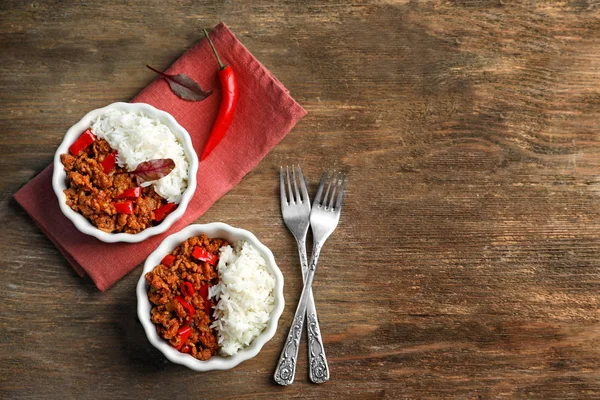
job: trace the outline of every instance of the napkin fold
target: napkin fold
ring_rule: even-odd
[[[183,217],[175,223],[166,233],[152,237],[140,243],[105,243],[82,233],[61,213],[51,182],[53,166],[49,166],[19,190],[14,197],[35,221],[81,276],[88,274],[102,292],[106,290],[144,260],[160,243],[166,236],[178,231],[198,218],[217,200],[231,189],[287,134],[307,112],[289,95],[288,90],[243,46],[225,24],[221,23],[209,34],[223,61],[231,66],[236,74],[240,95],[232,124],[223,140],[204,161],[199,163],[196,191]],[[202,88],[213,88],[213,95],[201,102],[188,102],[177,97],[162,78],[158,78],[130,101],[135,102],[144,102],[169,113],[190,133],[195,150],[200,154],[217,114],[221,98],[221,90],[217,75],[218,65],[206,39],[203,38],[177,60],[166,72],[170,74],[185,73],[201,84]]]

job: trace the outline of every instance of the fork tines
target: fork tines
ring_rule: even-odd
[[[333,172],[330,179],[328,170],[322,176],[317,193],[314,199],[313,207],[324,208],[325,210],[338,211],[341,209],[342,203],[343,190],[345,182],[346,174],[341,172],[337,173]],[[321,198],[323,190],[328,179],[330,180],[321,203]],[[335,206],[334,205],[334,199],[336,199]],[[336,192],[337,194],[337,200],[336,197]]]
[[[296,171],[296,166],[292,165],[292,177],[290,177],[290,168],[286,165],[285,180],[284,184],[284,176],[283,167],[280,167],[280,189],[282,204],[285,200],[286,205],[301,204],[306,201],[309,201],[308,193],[303,175],[299,164],[297,167],[297,174]],[[293,191],[292,188],[292,180],[293,182]],[[300,185],[300,191],[299,189],[298,182]],[[285,190],[287,185],[287,191]]]

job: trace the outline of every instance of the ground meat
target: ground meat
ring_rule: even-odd
[[[181,345],[181,338],[177,333],[182,326],[190,326],[191,334],[179,350],[188,353],[199,360],[206,360],[217,353],[218,348],[217,335],[214,329],[210,328],[213,319],[210,312],[205,311],[207,303],[212,304],[210,300],[203,298],[200,294],[200,288],[204,285],[211,286],[216,283],[217,277],[216,265],[212,265],[207,262],[197,261],[192,256],[193,248],[198,246],[218,257],[220,247],[228,245],[224,239],[210,239],[204,235],[188,239],[170,253],[175,259],[170,266],[159,264],[152,271],[147,273],[145,278],[149,286],[148,297],[153,306],[151,313],[151,321],[156,325],[159,336],[167,340],[175,347]],[[181,284],[186,281],[192,283],[195,291],[192,296],[185,296],[181,291]],[[190,316],[188,311],[174,296],[180,296],[195,309],[194,315]]]
[[[117,213],[113,204],[116,197],[123,193],[125,189],[137,187],[137,183],[132,175],[118,172],[127,172],[118,166],[112,171],[106,174],[100,164],[113,150],[105,139],[98,139],[76,156],[62,153],[61,158],[67,177],[68,188],[65,192],[67,205],[84,216],[95,226],[99,229],[109,233],[117,233],[122,232],[135,234],[153,225],[153,211],[168,202],[158,195],[151,186],[143,189],[141,197],[133,200],[134,214],[128,215]]]

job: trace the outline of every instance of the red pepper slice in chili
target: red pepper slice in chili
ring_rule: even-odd
[[[204,147],[200,160],[201,162],[210,154],[223,138],[231,124],[235,111],[239,95],[238,91],[238,87],[235,74],[232,68],[228,65],[224,65],[221,61],[217,52],[206,30],[203,30],[219,65],[220,69],[218,73],[222,91],[222,97],[218,113],[207,142]]]
[[[180,287],[181,293],[185,296],[187,296],[192,297],[195,292],[195,290],[192,284],[192,283],[186,281],[181,284],[181,289]]]
[[[158,222],[162,221],[165,217],[173,211],[177,206],[176,204],[172,203],[168,203],[163,206],[160,207],[155,210],[154,211],[154,220]]]
[[[192,347],[189,345],[185,345],[181,348],[180,352],[190,354],[192,351]]]
[[[74,156],[78,155],[80,152],[96,140],[95,136],[92,132],[90,128],[88,128],[82,134],[69,148],[69,152]]]
[[[209,285],[205,284],[200,287],[199,292],[200,296],[204,299],[208,299],[209,287]]]
[[[187,302],[184,298],[178,295],[174,296],[174,298],[188,311],[190,320],[192,319],[195,313],[195,311],[194,307]]]
[[[109,173],[114,167],[116,163],[116,159],[117,151],[113,151],[113,152],[107,155],[104,160],[100,163],[103,169],[104,173]]]
[[[191,333],[191,329],[189,325],[182,326],[184,327],[179,328],[178,332],[177,332],[180,337],[180,345],[174,347],[178,350],[180,350],[187,340]]]
[[[192,255],[195,259],[207,262],[212,265],[215,265],[218,259],[219,258],[215,255],[205,250],[200,247],[197,246],[193,248]]]
[[[200,287],[199,292],[200,296],[202,297],[204,301],[203,306],[204,312],[209,315],[211,311],[213,303],[212,301],[208,299],[209,291],[209,286],[210,285],[206,284]]]
[[[165,265],[166,266],[171,266],[175,260],[177,258],[173,255],[169,254],[162,259],[161,264]]]
[[[124,214],[134,214],[133,202],[130,200],[126,200],[128,201],[120,202],[114,202],[112,203],[114,206],[117,213]]]
[[[203,306],[204,304],[204,311],[207,315],[211,315],[210,314],[212,310],[212,306],[213,304],[212,300],[205,300]]]
[[[129,198],[131,199],[140,197],[142,193],[142,187],[134,187],[136,188],[131,188],[127,189],[122,193],[116,197],[114,198],[118,199]]]

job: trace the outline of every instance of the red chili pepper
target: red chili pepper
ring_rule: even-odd
[[[200,160],[204,160],[220,142],[226,133],[232,121],[235,111],[238,98],[238,88],[235,74],[232,68],[228,65],[224,65],[221,61],[217,52],[206,30],[204,30],[206,36],[220,67],[218,74],[222,90],[222,97],[221,102],[217,116],[208,139],[203,150]]]
[[[173,203],[167,203],[165,205],[154,210],[154,220],[158,222],[162,221],[163,219],[177,207],[177,205]]]
[[[207,262],[211,265],[215,265],[218,259],[219,258],[215,255],[201,248],[202,247],[195,246],[192,253],[192,256],[198,260]]]
[[[191,297],[195,292],[195,290],[192,284],[191,283],[186,281],[181,284],[181,288],[180,289],[183,295]]]
[[[176,299],[174,300],[176,300],[188,311],[190,320],[192,319],[195,313],[195,311],[194,307],[187,302],[184,298],[178,295],[177,295],[173,297]]]
[[[88,128],[82,134],[69,148],[69,152],[74,156],[78,155],[80,152],[96,140],[95,136],[92,132],[90,128]]]
[[[118,199],[129,198],[131,199],[140,197],[142,193],[142,187],[134,187],[136,188],[131,188],[127,189],[122,193],[118,196],[114,198]]]
[[[180,350],[187,340],[191,333],[191,329],[189,325],[182,326],[184,327],[179,328],[178,332],[177,332],[180,337],[180,345],[174,347],[178,350]]]
[[[117,151],[113,151],[112,153],[108,154],[105,158],[101,163],[104,173],[109,173],[114,167],[116,163],[116,159]]]
[[[161,264],[165,265],[166,266],[171,266],[175,260],[177,258],[173,255],[169,254],[162,259]]]
[[[126,200],[128,201],[120,202],[115,202],[111,203],[113,204],[115,208],[117,213],[124,214],[134,214],[133,202],[130,200]]]

